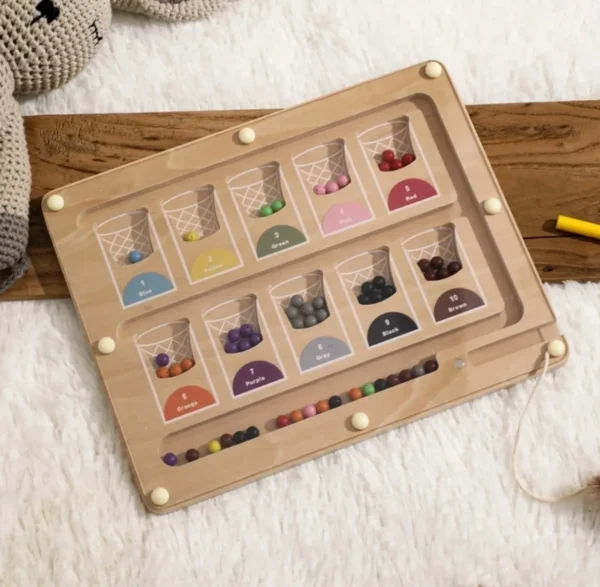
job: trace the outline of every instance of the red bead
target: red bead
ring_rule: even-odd
[[[390,166],[392,171],[397,170],[403,167],[403,162],[397,159],[395,159],[391,162]]]
[[[385,162],[392,163],[395,159],[395,155],[393,151],[391,150],[386,150],[382,153],[381,158],[381,160]]]
[[[287,426],[291,423],[290,418],[286,415],[280,415],[276,420],[276,424],[277,428],[282,428]]]
[[[407,153],[403,155],[402,160],[401,160],[403,165],[406,166],[412,163],[416,159],[414,155],[410,153]]]
[[[391,167],[390,163],[389,163],[385,161],[381,161],[378,166],[380,170],[385,172],[390,171]]]

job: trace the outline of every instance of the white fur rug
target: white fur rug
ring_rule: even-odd
[[[587,586],[597,584],[600,570],[600,512],[576,500],[557,507],[533,502],[516,489],[510,468],[511,442],[532,381],[419,422],[169,516],[149,516],[139,504],[113,420],[70,302],[60,302],[0,304],[0,435],[4,455],[0,465],[0,585],[12,587],[55,586],[322,586]],[[466,103],[600,98],[597,39],[600,5],[596,0],[531,0],[524,2],[453,0],[424,0],[408,3],[395,0],[235,0],[227,11],[208,22],[183,25],[152,24],[137,16],[118,16],[101,54],[77,80],[47,96],[22,101],[27,114],[239,108],[287,106],[422,60],[438,57],[448,65]],[[552,494],[573,488],[600,470],[600,395],[598,362],[600,322],[600,284],[546,287],[572,351],[570,364],[544,380],[526,425],[520,467],[537,490]]]

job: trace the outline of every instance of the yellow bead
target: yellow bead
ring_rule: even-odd
[[[219,441],[215,439],[215,440],[210,441],[208,444],[208,451],[211,455],[212,454],[219,452],[221,449],[221,445]]]
[[[199,236],[197,232],[195,231],[191,231],[184,234],[183,239],[188,242],[192,242],[198,240]]]

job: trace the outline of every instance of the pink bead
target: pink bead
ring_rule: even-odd
[[[314,186],[313,190],[316,195],[323,195],[327,193],[326,191],[326,187],[323,185],[317,185],[315,186]]]
[[[309,418],[315,416],[317,413],[315,405],[308,405],[303,408],[303,414],[305,418]]]
[[[337,185],[341,188],[345,187],[348,185],[350,181],[347,175],[341,174],[337,179]]]
[[[336,192],[340,189],[339,188],[338,184],[334,181],[328,181],[325,185],[326,194],[327,193],[331,193]]]

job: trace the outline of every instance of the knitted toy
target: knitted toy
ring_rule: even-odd
[[[112,9],[122,10],[144,14],[163,20],[180,21],[204,18],[222,6],[227,0],[0,0],[0,293],[8,289],[28,268],[27,256],[29,204],[31,176],[23,123],[15,94],[28,94],[44,92],[58,87],[77,75],[90,60],[102,44],[110,27]]]

